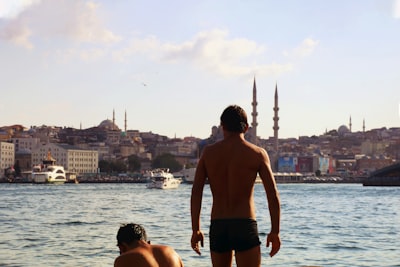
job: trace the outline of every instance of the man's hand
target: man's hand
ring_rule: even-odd
[[[270,257],[272,257],[279,251],[281,244],[281,242],[279,234],[271,233],[269,233],[267,237],[266,244],[267,248],[271,242],[272,246],[270,253]]]
[[[192,233],[191,242],[191,246],[194,251],[199,255],[201,255],[199,244],[200,241],[201,247],[204,247],[204,237],[203,233],[199,230],[197,231]]]

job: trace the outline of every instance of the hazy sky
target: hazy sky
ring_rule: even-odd
[[[274,90],[277,83],[279,98],[279,137],[315,136],[347,124],[352,117],[352,131],[361,131],[364,118],[366,130],[383,127],[400,127],[400,1],[384,0],[282,0],[278,1],[260,0],[176,0],[164,1],[92,0],[0,0],[0,126],[19,124],[29,127],[33,125],[47,125],[89,128],[97,125],[105,119],[111,119],[115,109],[116,123],[123,130],[126,110],[129,130],[150,131],[171,137],[193,136],[206,139],[210,134],[211,127],[219,124],[219,115],[228,104],[239,104],[246,110],[251,124],[253,77],[257,82],[258,134],[262,139],[273,136],[273,120]]]

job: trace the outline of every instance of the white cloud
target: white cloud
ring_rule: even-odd
[[[163,59],[169,61],[190,61],[202,68],[224,76],[230,76],[254,74],[276,74],[288,71],[292,69],[291,64],[266,64],[261,60],[266,51],[266,47],[257,43],[254,41],[243,38],[230,39],[227,31],[217,30],[210,30],[212,31],[200,32],[192,40],[179,44],[165,44],[163,47]]]
[[[91,2],[86,2],[79,0],[44,0],[34,5],[30,5],[15,17],[4,20],[4,24],[0,29],[0,37],[1,39],[10,41],[20,46],[32,48],[34,43],[33,38],[49,39],[57,37],[68,38],[78,42],[105,43],[114,42],[120,40],[120,38],[108,30],[103,27],[102,22],[97,12],[98,5]]]
[[[14,20],[9,23],[2,30],[0,27],[0,40],[6,40],[16,45],[21,46],[28,49],[32,49],[33,48],[33,44],[29,41],[30,36],[32,35],[31,30],[27,27],[19,20]]]
[[[260,74],[276,74],[288,71],[292,69],[291,64],[266,64],[261,61],[267,49],[262,45],[258,44],[254,41],[243,38],[230,39],[227,31],[217,30],[211,30],[199,33],[189,40],[178,44],[172,43],[163,43],[155,37],[150,37],[143,39],[135,38],[130,46],[123,50],[114,53],[114,58],[121,60],[125,59],[134,54],[140,53],[141,55],[146,54],[154,60],[169,63],[188,63],[203,69],[225,76],[237,75]]]
[[[284,50],[284,55],[288,57],[292,57],[301,58],[306,57],[312,54],[312,53],[315,49],[319,43],[319,41],[315,40],[314,40],[311,38],[307,38],[302,41],[302,42],[298,47],[294,48],[291,52],[285,51]]]
[[[113,55],[114,60],[120,61],[124,61],[134,54],[145,54],[155,59],[160,58],[161,48],[162,46],[160,42],[155,36],[150,36],[142,39],[138,38],[133,38],[128,46],[122,49],[113,51],[112,55]]]
[[[0,18],[7,19],[13,18],[15,17],[24,10],[28,8],[32,5],[40,2],[42,0],[11,0],[13,1],[7,0],[0,0]]]
[[[250,61],[256,61],[256,56],[258,56],[265,52],[265,47],[253,41],[242,38],[230,39],[228,37],[228,32],[220,30],[213,30],[199,33],[191,40],[180,44],[165,44],[163,47],[164,52],[163,59],[169,61],[174,61],[178,60],[183,61],[189,60],[196,63],[199,66],[205,69],[212,70],[224,75],[235,75],[242,74],[249,71],[250,68],[257,67],[257,64],[247,63]]]

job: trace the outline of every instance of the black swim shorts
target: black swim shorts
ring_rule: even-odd
[[[260,245],[261,243],[259,239],[258,232],[257,222],[253,219],[217,219],[211,221],[209,236],[210,242],[210,251],[215,252],[222,253],[234,250],[237,251],[244,251]]]

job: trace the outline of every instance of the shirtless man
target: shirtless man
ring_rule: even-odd
[[[258,173],[263,183],[267,196],[269,210],[271,221],[271,230],[266,239],[266,246],[272,245],[270,256],[274,256],[279,250],[281,243],[279,234],[280,228],[280,202],[279,195],[271,168],[269,158],[265,150],[244,140],[244,133],[248,130],[247,116],[244,110],[238,106],[228,106],[221,115],[221,124],[225,139],[205,148],[198,163],[192,189],[191,202],[192,233],[191,244],[194,251],[200,255],[199,243],[204,247],[204,236],[200,228],[200,214],[203,190],[207,177],[209,182],[213,198],[209,238],[212,263],[214,267],[232,267],[233,253],[234,251],[237,267],[261,267],[261,253],[255,211],[254,197],[253,196],[255,180]]]
[[[152,245],[148,242],[145,230],[141,225],[135,224],[127,224],[120,227],[117,236],[118,246],[120,250],[120,256],[117,257],[114,262],[114,267],[128,267],[132,266],[139,267],[182,267],[184,266],[180,257],[172,247],[161,245]]]

